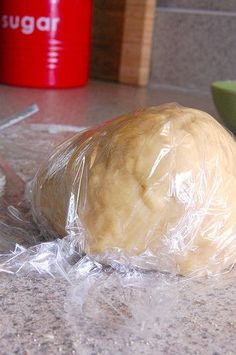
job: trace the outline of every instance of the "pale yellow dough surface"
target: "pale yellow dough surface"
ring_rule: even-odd
[[[224,270],[236,262],[236,143],[227,131],[210,116],[203,112],[173,104],[156,107],[152,107],[122,116],[98,128],[76,136],[59,146],[37,175],[33,189],[33,209],[36,219],[41,226],[62,237],[66,235],[65,228],[76,235],[76,231],[84,228],[85,241],[84,246],[85,252],[93,255],[120,252],[129,257],[152,258],[156,261],[159,269],[187,275],[194,273],[200,275]]]

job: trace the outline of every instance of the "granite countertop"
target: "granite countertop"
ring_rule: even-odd
[[[127,300],[129,288],[114,287],[115,281],[110,278],[104,278],[104,285],[92,291],[91,299],[85,302],[83,313],[75,300],[85,296],[80,293],[86,289],[79,282],[72,285],[60,275],[53,277],[35,272],[21,272],[16,275],[0,272],[0,300],[1,310],[0,333],[0,354],[77,354],[81,355],[110,354],[138,354],[152,355],[165,354],[169,355],[180,354],[235,354],[236,344],[236,286],[234,281],[235,272],[210,281],[192,280],[180,284],[172,283],[166,287],[162,287],[155,293],[151,294],[151,285],[139,292],[139,298],[131,306],[134,317],[128,316]],[[92,81],[86,88],[68,90],[42,90],[17,88],[4,86],[0,86],[0,119],[22,110],[27,106],[36,103],[41,111],[29,120],[33,123],[52,123],[87,126],[97,123],[114,116],[140,107],[175,101],[185,105],[205,110],[216,116],[210,95],[199,93],[189,93],[164,89],[136,88],[118,84]],[[123,297],[122,303],[113,308],[113,302],[119,302],[122,292],[128,292]]]
[[[36,122],[53,123],[86,126],[92,125],[120,114],[142,107],[161,104],[169,102],[177,102],[180,104],[205,110],[211,114],[216,115],[211,98],[209,93],[179,91],[172,89],[155,89],[139,88],[131,86],[107,82],[92,81],[88,86],[79,89],[57,90],[48,90],[28,89],[5,86],[0,86],[0,119],[7,116],[14,114],[23,110],[28,106],[35,103],[39,106],[40,112],[30,122]]]

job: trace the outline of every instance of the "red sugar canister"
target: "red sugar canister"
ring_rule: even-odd
[[[41,0],[37,1],[27,0],[0,0],[0,82],[13,85],[32,87],[57,88],[78,87],[86,84],[88,77],[89,55],[91,27],[92,0]]]

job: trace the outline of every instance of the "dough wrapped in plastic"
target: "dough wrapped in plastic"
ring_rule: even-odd
[[[174,104],[169,104],[156,107],[151,107],[121,116],[102,125],[75,136],[59,145],[40,169],[33,182],[32,203],[35,219],[41,228],[57,237],[63,237],[69,234],[77,238],[82,251],[105,262],[118,261],[125,264],[133,264],[137,266],[188,275],[200,275],[221,272],[232,266],[236,260],[236,144],[232,136],[214,119],[208,113]]]

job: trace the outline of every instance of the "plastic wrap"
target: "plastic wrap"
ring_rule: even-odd
[[[65,126],[28,124],[9,127],[0,133],[0,154],[5,161],[1,166],[0,181],[4,187],[0,201],[0,272],[33,277],[35,272],[57,278],[62,277],[67,280],[65,305],[61,305],[67,323],[74,332],[74,347],[81,354],[90,354],[94,348],[103,350],[105,333],[108,345],[118,354],[122,343],[135,353],[156,352],[156,343],[164,351],[163,335],[174,334],[174,351],[183,351],[182,343],[187,343],[185,333],[192,328],[193,337],[197,325],[200,331],[204,331],[205,321],[204,317],[196,319],[196,309],[201,309],[203,314],[207,309],[213,323],[209,327],[213,332],[216,323],[220,330],[228,325],[214,314],[222,297],[223,289],[234,302],[235,296],[233,285],[235,276],[235,211],[234,207],[235,149],[234,139],[216,122],[208,115],[173,104],[134,113],[72,136],[82,128]],[[90,241],[94,236],[87,226],[85,215],[91,208],[89,185],[94,168],[97,175],[102,177],[101,183],[108,189],[93,192],[99,199],[108,193],[104,210],[105,222],[110,223],[108,212],[119,201],[115,217],[121,218],[118,211],[126,208],[130,191],[129,176],[124,169],[130,173],[142,171],[141,178],[136,175],[140,182],[136,203],[132,204],[127,216],[131,226],[137,224],[140,239],[143,233],[138,220],[145,222],[141,215],[135,216],[136,212],[144,206],[140,203],[142,190],[162,203],[155,211],[153,224],[149,224],[150,233],[145,233],[142,253],[131,242],[132,248],[108,245],[103,251],[90,248]],[[183,276],[178,275],[181,271],[177,262],[187,256],[190,250],[193,256],[205,255],[204,264]],[[156,233],[160,218],[165,212],[166,218],[164,233]],[[154,238],[165,240],[161,248],[152,249]],[[156,204],[147,198],[145,208],[151,213]],[[203,231],[205,238],[197,245],[198,236]],[[126,237],[127,222],[122,227],[124,241]],[[118,186],[124,175],[127,185]],[[124,142],[119,140],[129,126]],[[93,224],[99,223],[95,210]],[[195,277],[203,275],[214,276],[206,279]],[[117,170],[110,175],[110,171],[117,163]],[[141,162],[148,162],[146,172]],[[203,248],[212,242],[211,250]],[[59,225],[50,224],[52,217]],[[59,213],[64,205],[62,219]],[[54,149],[49,158],[44,158]],[[108,188],[114,184],[114,191]],[[105,169],[100,170],[105,161]],[[112,196],[111,191],[119,193]],[[191,121],[193,128],[188,127]]]
[[[33,212],[36,221],[45,236],[61,237],[70,236],[77,244],[78,255],[86,254],[98,262],[118,267],[123,265],[193,276],[222,272],[234,265],[236,257],[236,145],[232,136],[208,114],[197,110],[185,108],[175,104],[153,107],[122,116],[114,120],[75,136],[59,145],[39,171],[34,181],[32,191]]]
[[[39,109],[37,105],[35,104],[31,106],[30,106],[23,111],[19,113],[13,115],[0,120],[0,130],[6,129],[6,128],[14,125],[30,117],[39,111]]]
[[[31,182],[42,161],[57,144],[75,132],[83,130],[83,127],[78,127],[58,125],[20,123],[25,119],[29,118],[38,111],[37,105],[33,105],[19,113],[0,120],[0,253],[6,253],[15,249],[15,245],[19,245],[16,250],[22,250],[45,240],[41,235],[37,227],[33,222],[31,212],[29,191]],[[3,255],[0,259],[6,260],[6,255]]]

